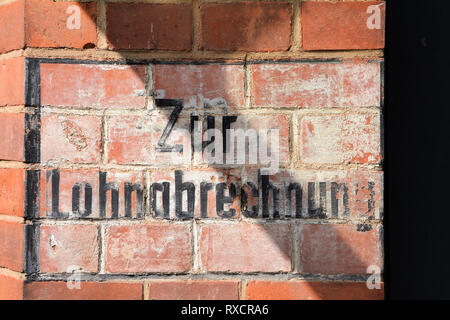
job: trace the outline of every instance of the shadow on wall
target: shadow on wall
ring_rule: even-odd
[[[207,129],[241,128],[258,130],[265,129],[278,129],[280,134],[279,155],[282,168],[276,175],[264,176],[258,172],[259,165],[239,165],[209,164],[204,176],[217,176],[224,184],[218,189],[226,200],[217,211],[211,209],[219,204],[215,195],[206,200],[210,205],[207,216],[221,220],[241,220],[245,216],[255,223],[248,228],[240,228],[237,224],[234,231],[215,230],[202,223],[200,203],[196,198],[194,210],[197,224],[202,225],[202,234],[216,250],[216,255],[204,262],[210,270],[222,272],[220,264],[231,262],[236,265],[265,263],[268,271],[272,272],[271,264],[275,264],[286,279],[295,279],[304,276],[308,279],[333,279],[366,281],[368,267],[372,265],[383,266],[382,251],[379,247],[383,237],[382,227],[373,222],[382,218],[381,195],[374,190],[381,190],[381,175],[353,170],[339,170],[325,162],[317,167],[300,164],[292,148],[301,148],[320,161],[322,151],[326,156],[335,145],[295,145],[294,141],[303,141],[300,136],[311,134],[315,126],[330,125],[331,118],[322,123],[316,115],[293,122],[297,109],[266,109],[253,109],[254,99],[246,94],[258,88],[248,80],[248,75],[258,73],[263,78],[268,71],[267,85],[260,90],[270,90],[274,87],[269,82],[285,74],[277,71],[275,63],[241,61],[226,63],[215,60],[210,62],[190,61],[185,64],[173,60],[168,63],[150,61],[154,87],[147,91],[148,109],[139,113],[133,130],[144,129],[152,116],[164,115],[158,118],[163,129],[172,117],[174,126],[164,143],[157,145],[161,152],[182,142],[176,135],[181,126],[192,128],[193,120],[198,120],[200,134]],[[126,46],[140,41],[142,37],[149,37],[147,27],[133,24],[133,16],[125,12],[115,15],[115,23],[122,26],[129,36],[124,40],[123,34],[108,33],[103,22],[98,24],[100,34],[105,35],[116,53],[124,52],[123,59],[128,60]],[[235,51],[246,51],[245,44],[259,37],[279,41],[279,35],[260,33],[262,20],[257,16],[249,18],[237,12],[236,21],[244,21],[242,35],[248,35],[248,39],[236,43]],[[218,155],[213,146],[220,140],[225,140],[222,152],[229,150],[229,136],[209,135],[199,144],[193,144],[197,151],[188,159],[203,169],[207,163],[202,152],[208,151],[214,157]],[[342,298],[340,284],[330,285],[316,282],[307,284],[313,298]],[[283,299],[297,295],[296,290],[308,290],[304,287],[293,287],[287,291],[278,289],[275,282],[260,288],[261,295],[253,298]],[[356,159],[348,145],[356,141],[355,132],[344,128],[353,124],[350,116],[344,119],[344,127],[336,127],[346,136],[333,141],[344,145],[348,151],[349,163]],[[227,248],[227,242],[236,241],[242,243],[257,241],[263,238],[266,243],[253,242],[248,248],[255,247],[248,252],[235,252],[234,257],[217,253]],[[314,72],[314,68],[326,72],[327,65],[322,62],[316,64],[302,62],[282,65],[288,68],[300,64],[300,72]],[[220,53],[222,45],[230,35],[221,33],[219,18],[210,36],[215,37],[216,53]],[[273,24],[284,24],[289,20],[284,11],[279,14],[272,10],[267,18]],[[267,146],[270,155],[277,151],[268,135],[258,135],[257,146]],[[157,39],[149,39],[149,49],[159,49],[158,44],[164,43],[163,35],[155,31]],[[146,72],[136,67],[135,74],[145,87],[148,81]],[[183,100],[183,110],[175,117],[175,102],[167,100]],[[190,211],[185,202],[190,189],[186,187],[180,212]],[[190,177],[197,177],[181,170],[183,182],[191,182]],[[258,151],[247,144],[245,152],[248,156]],[[136,141],[124,140],[121,148],[131,143],[140,143],[137,136]],[[277,97],[260,103],[277,104]],[[295,90],[286,89],[295,103]],[[199,191],[200,185],[196,182],[196,196],[202,197]],[[366,119],[369,128],[372,120],[369,115]],[[172,180],[177,167],[172,165]],[[236,83],[243,83],[238,93]],[[357,299],[364,289],[351,298]],[[111,155],[114,161],[115,150],[111,149]],[[253,237],[252,232],[265,234]],[[266,117],[266,111],[276,118]],[[157,193],[159,201],[163,201],[161,194]],[[358,223],[345,224],[352,219]],[[329,61],[331,65],[343,61]],[[326,97],[325,106],[332,98]],[[251,108],[237,109],[246,105]],[[299,273],[288,275],[292,270]],[[258,272],[257,267],[249,272]],[[87,49],[93,44],[86,44]],[[168,161],[174,158],[167,156]]]

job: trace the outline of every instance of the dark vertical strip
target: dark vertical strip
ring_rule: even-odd
[[[101,219],[106,217],[106,208],[107,196],[105,188],[106,182],[106,173],[102,172],[99,172],[99,218],[101,218]]]
[[[200,185],[200,200],[201,206],[200,204],[201,212],[201,218],[208,218],[208,191],[212,190],[213,188],[213,184],[211,183],[205,182],[201,182]]]
[[[60,170],[56,169],[52,171],[52,177],[51,181],[52,189],[52,215],[55,217],[59,217],[59,194],[60,176],[59,171]]]
[[[380,64],[380,108],[383,109],[384,107],[384,97],[385,77],[385,65],[384,61],[381,61]]]
[[[40,163],[40,117],[41,95],[40,63],[39,59],[26,59],[25,61],[24,98],[25,102],[25,106],[36,108],[34,114],[25,114],[24,153],[25,163]]]
[[[226,154],[229,150],[229,144],[228,146],[229,138],[229,131],[227,131],[231,128],[231,124],[237,121],[237,116],[224,116],[222,120],[222,126],[223,146],[223,153]],[[234,142],[235,141],[231,142],[234,143]]]
[[[25,126],[24,139],[24,157],[26,163],[40,163],[40,137],[41,121],[40,110],[36,109],[33,114],[26,113],[24,117]]]
[[[315,212],[315,183],[313,182],[308,182],[308,215],[309,217],[314,216]]]
[[[385,250],[384,231],[384,226],[380,226],[378,229],[379,233],[380,252],[380,261],[383,261],[382,265],[380,266],[381,268],[381,275],[384,275],[385,269],[386,271]]]
[[[99,216],[101,219],[106,218],[107,195],[107,191],[111,190],[111,211],[112,209],[111,218],[118,218],[119,214],[119,187],[113,182],[106,182],[107,178],[107,172],[101,172],[100,170],[99,175]]]
[[[190,126],[191,144],[191,148],[192,152],[196,152],[197,150],[196,142],[199,143],[197,142],[199,141],[195,141],[195,131],[196,129],[195,124],[198,120],[199,122],[199,116],[195,115],[191,115],[190,120]],[[201,142],[201,139],[200,140]]]
[[[319,186],[320,202],[320,207],[321,213],[326,212],[326,182],[319,182]]]
[[[25,219],[36,219],[40,217],[40,170],[27,170],[26,173],[25,199],[24,210],[24,215]],[[25,257],[24,262],[25,260],[24,270],[28,276],[35,273],[39,272],[39,225],[34,222],[32,223],[34,224],[25,226],[25,251],[24,253]]]
[[[26,272],[27,278],[34,277],[32,276],[40,271],[39,254],[40,232],[40,225],[35,222],[31,225],[25,225],[25,260],[24,271]]]
[[[374,218],[375,216],[375,211],[374,213],[375,206],[375,202],[374,197],[375,199],[375,193],[374,189],[375,183],[371,181],[369,181],[368,184],[368,188],[370,196],[370,197],[368,200],[368,209],[367,213],[372,217]],[[382,214],[380,211],[380,219],[382,219]]]
[[[24,217],[29,219],[38,218],[40,217],[40,170],[26,170],[26,189],[24,211]]]
[[[41,118],[40,114],[41,96],[40,61],[36,59],[25,58],[24,72],[25,76],[24,83],[24,101],[26,107],[35,107],[34,113],[26,113],[24,117],[24,163],[40,163],[40,142]],[[40,226],[34,221],[33,224],[25,226],[25,261],[24,270],[28,278],[39,272],[39,258]],[[25,219],[36,219],[40,217],[40,170],[26,170],[26,188],[24,212]]]
[[[332,218],[337,219],[338,217],[339,210],[338,201],[337,194],[338,196],[338,185],[336,182],[332,182],[331,185],[331,214]]]
[[[295,191],[295,218],[301,218],[302,206],[302,201],[303,193],[301,185],[298,183],[290,183],[286,189],[286,201],[287,203],[285,217],[289,218],[293,216],[292,203],[292,191]]]
[[[25,97],[24,95],[25,102],[25,106],[30,107],[35,107],[39,108],[41,105],[41,88],[40,65],[40,59],[34,59],[26,58],[25,61]]]
[[[269,218],[269,192],[270,188],[269,184],[270,184],[268,175],[261,175],[259,169],[258,173],[260,182],[261,195],[262,201],[262,217],[265,218]]]

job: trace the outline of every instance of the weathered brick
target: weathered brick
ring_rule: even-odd
[[[384,48],[385,12],[385,3],[377,1],[365,2],[350,1],[346,2],[327,2],[323,1],[317,2],[307,1],[301,3],[302,43],[302,47],[304,51],[318,50],[380,49]],[[375,24],[375,28],[369,29],[367,25],[371,25],[375,22],[371,18],[375,12],[371,9],[379,11],[380,21],[379,30]]]
[[[23,270],[24,262],[24,225],[17,223],[12,222],[0,221],[0,267],[2,267],[21,272]]]
[[[25,0],[25,42],[28,47],[43,47],[50,48],[67,47],[81,49],[95,47],[97,43],[97,6],[95,2],[80,3],[78,2],[57,2],[49,0]],[[78,8],[80,20],[79,28],[68,29],[68,25],[72,25],[70,17],[73,16],[75,11],[68,11],[72,8]]]
[[[66,273],[70,273],[74,271],[89,272],[98,272],[98,256],[99,252],[98,243],[98,230],[96,226],[92,225],[40,225],[40,234],[39,259],[41,272]]]
[[[242,222],[235,224],[209,224],[201,227],[199,248],[201,256],[201,261],[203,269],[207,271],[240,272],[278,272],[282,271],[286,272],[291,270],[290,231],[290,226],[287,224],[270,224],[260,225]]]
[[[253,300],[380,300],[384,299],[384,286],[380,289],[369,290],[365,282],[328,282],[306,281],[299,281],[294,280],[290,281],[250,281],[246,288],[246,299]]]
[[[381,162],[380,129],[380,116],[376,114],[359,115],[355,114],[349,114],[345,115],[315,116],[304,116],[301,121],[300,137],[301,147],[301,161],[308,163],[326,163],[335,164],[346,163],[375,164]]]
[[[182,115],[177,121],[166,142],[168,146],[183,145],[183,152],[163,152],[157,151],[158,142],[168,122],[172,110],[156,115],[151,117],[146,115],[134,116],[112,116],[108,117],[107,122],[109,143],[107,144],[108,156],[109,161],[113,163],[126,164],[147,164],[156,166],[182,164],[186,164],[190,163],[191,153],[190,154],[191,138],[189,131],[190,118]]]
[[[95,2],[80,3],[78,2],[57,2],[49,0],[20,0],[0,6],[0,28],[3,34],[2,39],[0,39],[0,52],[5,52],[16,49],[21,49],[25,47],[36,47],[55,48],[64,47],[81,49],[95,47],[97,43],[97,7]],[[72,23],[74,16],[79,14],[79,27]],[[73,10],[78,7],[78,12]],[[75,28],[69,28],[72,24]]]
[[[151,225],[136,225],[112,226],[108,228],[106,261],[107,273],[162,272],[167,273],[174,272],[185,272],[191,268],[191,259],[190,236],[189,229],[186,225],[163,224],[155,224]]]
[[[190,50],[192,41],[192,8],[190,4],[154,4],[132,3],[107,3],[107,35],[110,48],[115,49],[150,50],[148,49],[171,50],[177,50],[179,51]]]
[[[216,281],[212,280],[198,281],[193,280],[182,281],[170,280],[168,281],[150,281],[148,285],[149,287],[149,299],[152,300],[238,300],[238,291],[239,281]]]
[[[0,60],[0,106],[20,105],[24,105],[24,58],[20,57],[15,58]]]
[[[0,275],[0,300],[22,300],[23,298],[23,280],[15,277],[4,275]]]
[[[93,116],[67,115],[43,114],[41,117],[41,161],[46,162],[62,162],[67,161],[83,163],[95,163],[100,161],[101,157],[101,129],[102,125],[100,117]]]
[[[10,215],[19,217],[24,215],[24,198],[25,192],[24,188],[25,180],[25,173],[24,169],[2,168],[0,171],[0,214]]]
[[[256,64],[252,65],[252,83],[254,103],[254,107],[273,107],[277,108],[298,107],[367,107],[380,105],[380,62],[372,62],[362,59],[351,59],[340,62],[317,62],[311,61],[310,63]]]
[[[290,46],[291,27],[292,5],[288,3],[248,2],[242,3],[208,3],[200,5],[201,15],[201,47],[207,50],[224,51],[281,51],[288,50]]]
[[[9,142],[3,144],[0,150],[0,159],[5,160],[24,161],[24,142],[25,128],[24,113],[0,113],[0,141]]]
[[[81,169],[77,170],[69,169],[61,169],[57,171],[49,170],[41,173],[41,216],[50,217],[82,219],[85,218],[95,219],[138,218],[143,218],[144,210],[143,199],[145,191],[144,173],[140,171],[126,171],[111,170],[103,171],[95,169]],[[112,200],[112,189],[117,190],[117,202]],[[58,213],[52,204],[57,202],[59,206]],[[126,193],[127,186],[133,188],[133,192]],[[86,193],[90,191],[90,200],[86,201]],[[78,208],[74,208],[74,203],[78,204]],[[104,196],[102,202],[100,194]],[[59,179],[59,188],[56,186]],[[76,195],[78,195],[78,201],[76,201]]]
[[[233,65],[213,64],[205,65],[173,64],[166,65],[162,64],[155,65],[154,88],[158,98],[177,99],[184,99],[184,106],[188,107],[209,108],[214,107],[226,109],[240,108],[244,107],[244,70],[242,65]]]
[[[368,225],[364,226],[348,225],[336,225],[315,224],[311,225],[302,225],[299,230],[300,234],[299,244],[300,248],[300,272],[310,274],[366,274],[368,266],[375,265],[382,269],[382,243],[380,237],[380,233],[377,226]]]
[[[4,5],[0,5],[0,30],[2,30],[2,35],[0,39],[0,53],[23,48],[25,39],[24,16],[24,0],[19,0]]]
[[[42,105],[58,106],[70,106],[92,108],[143,108],[145,103],[145,67],[140,65],[98,64],[75,64],[53,63],[41,63],[41,101]]]
[[[143,300],[143,293],[142,284],[138,283],[103,282],[80,282],[80,289],[73,288],[69,289],[67,282],[58,282],[52,281],[50,282],[36,282],[26,283],[24,289],[24,299],[27,300]],[[73,282],[70,286],[76,286]]]

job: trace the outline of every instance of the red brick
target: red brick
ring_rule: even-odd
[[[157,144],[172,112],[172,107],[170,110],[151,117],[145,115],[135,116],[111,116],[107,118],[108,126],[108,137],[110,142],[107,144],[108,156],[109,162],[123,164],[146,164],[158,166],[165,165],[186,164],[187,159],[190,163],[191,154],[190,152],[191,138],[189,131],[190,118],[185,116],[178,119],[166,142],[167,145],[173,146],[179,144],[183,145],[183,149],[184,153],[160,152],[156,150]],[[187,158],[182,155],[187,155]]]
[[[106,264],[108,273],[162,272],[166,273],[175,272],[183,272],[188,271],[191,267],[191,253],[189,228],[185,225],[163,224],[155,224],[151,225],[112,226],[108,228]]]
[[[228,189],[232,181],[238,185],[240,182],[240,170],[228,170],[208,168],[208,169],[187,170],[182,172],[182,183],[193,183],[195,188],[194,217],[201,217],[201,188],[200,184],[204,182],[212,184],[212,188],[207,195],[207,212],[208,218],[219,218],[217,211],[216,204],[217,195],[215,190],[217,184],[225,182]],[[175,180],[175,170],[156,170],[151,173],[151,179],[152,183],[159,183],[168,182],[171,184],[170,191],[170,203],[169,214],[172,219],[176,219]],[[224,210],[229,211],[234,210],[234,215],[232,218],[240,218],[240,197],[237,195],[232,203],[224,205]],[[158,211],[163,212],[162,192],[157,192],[156,207]],[[182,205],[183,210],[187,210],[187,195],[183,192]],[[227,189],[224,194],[229,195]]]
[[[378,228],[373,225],[371,230],[365,231],[358,231],[358,227],[354,225],[335,225],[316,224],[312,225],[304,225],[300,227],[300,272],[310,274],[366,274],[369,266],[374,265],[382,268],[382,245]]]
[[[314,116],[304,116],[301,121],[300,137],[301,141],[301,160],[306,163],[324,163],[335,164],[346,163],[375,164],[381,162],[380,129],[380,116],[373,114],[362,115],[352,114],[346,115]]]
[[[149,284],[149,299],[152,300],[235,300],[239,299],[238,292],[239,281],[215,281],[211,280],[199,281],[194,281],[190,280],[184,281],[172,281],[151,281]]]
[[[98,256],[99,252],[98,243],[98,228],[94,225],[41,225],[40,230],[40,271],[45,272],[62,273],[71,272],[75,270],[80,270],[83,272],[97,272],[98,268]]]
[[[110,49],[127,49],[138,50],[149,49],[172,50],[183,51],[191,49],[192,39],[192,8],[190,4],[147,4],[139,3],[135,4],[115,3],[107,3],[107,35]]]
[[[380,63],[369,62],[363,59],[345,60],[341,63],[313,63],[261,64],[252,65],[252,74],[253,80],[252,84],[255,107],[273,107],[277,108],[290,107],[363,107],[380,105]]]
[[[59,169],[59,212],[65,216],[71,218],[80,218],[80,212],[73,212],[72,201],[73,187],[77,184],[89,184],[92,189],[92,206],[91,214],[83,218],[96,219],[105,218],[112,219],[112,210],[111,191],[107,191],[107,197],[105,209],[105,217],[100,217],[99,206],[99,194],[100,190],[99,181],[99,169],[81,169],[77,170],[69,169]],[[125,201],[124,197],[125,187],[125,183],[139,184],[144,188],[145,184],[143,171],[130,171],[106,170],[106,183],[114,183],[118,188],[118,218],[125,218]],[[52,179],[53,172],[50,170],[41,173],[41,217],[50,217],[54,216],[52,205],[53,198]],[[138,214],[138,209],[144,210],[137,207],[136,192],[133,192],[131,199],[131,218],[137,218]],[[80,201],[80,209],[82,214],[86,210],[85,206],[84,195],[85,190],[83,186]]]
[[[24,58],[20,57],[15,58],[0,60],[0,83],[2,84],[0,87],[0,106],[20,105],[24,105]]]
[[[58,282],[52,281],[50,282],[33,282],[25,284],[24,291],[24,299],[29,300],[143,300],[143,295],[142,284],[138,283],[101,282],[80,282],[80,289],[69,289],[66,282]]]
[[[101,117],[72,115],[68,116],[62,115],[42,115],[41,117],[41,160],[44,162],[69,161],[83,163],[92,163],[99,162],[101,158],[101,126]]]
[[[24,254],[24,227],[22,224],[10,222],[0,221],[0,267],[2,267],[21,272],[23,270],[24,260],[23,258]]]
[[[0,300],[22,300],[23,298],[23,281],[24,280],[13,277],[5,275],[0,275]]]
[[[384,48],[385,18],[385,2],[358,2],[354,1],[344,2],[327,2],[323,1],[317,2],[306,1],[301,3],[302,43],[302,47],[304,51],[318,50],[380,49]],[[380,9],[381,19],[380,29],[368,29],[367,21],[373,13],[371,12],[367,13],[368,7],[378,5]]]
[[[24,125],[25,125],[23,112],[19,114],[11,113],[0,113],[0,141],[5,141],[5,142],[0,150],[0,159],[7,160],[24,161],[24,138],[25,130]]]
[[[242,3],[229,3],[225,4],[207,3],[201,5],[201,47],[207,50],[224,51],[281,51],[288,50],[290,46],[291,28],[292,5],[288,3],[246,2]]]
[[[59,106],[70,106],[92,108],[104,108],[108,107],[125,108],[143,108],[145,103],[145,67],[141,65],[119,65],[97,64],[74,64],[52,63],[41,63],[41,95],[42,105]]]
[[[244,107],[244,70],[242,65],[224,65],[220,64],[208,65],[190,65],[186,64],[158,65],[155,65],[155,82],[154,86],[158,98],[184,99],[184,107],[196,107],[200,108],[217,107],[226,109]]]
[[[24,169],[19,169],[5,168],[0,170],[0,214],[10,215],[19,217],[23,216],[24,210],[24,198],[25,192],[24,187],[25,177],[25,173]]]
[[[24,0],[20,0],[0,6],[0,30],[2,30],[2,36],[0,39],[0,53],[23,48],[25,39],[24,18]]]
[[[380,289],[369,290],[365,282],[320,282],[298,281],[295,280],[291,281],[253,281],[249,282],[246,288],[246,299],[251,300],[380,300],[384,299],[384,286]]]
[[[95,2],[82,3],[76,2],[57,2],[49,0],[26,0],[25,5],[25,39],[27,47],[39,47],[52,48],[65,47],[81,49],[87,47],[94,47],[97,43],[97,7]],[[80,29],[71,29],[67,28],[67,23],[68,19],[71,15],[66,12],[70,6],[77,6],[80,10]]]
[[[19,0],[6,5],[0,6],[0,28],[4,34],[0,42],[0,52],[6,52],[11,50],[24,48],[25,46],[32,47],[39,47],[52,48],[65,47],[81,49],[95,47],[97,43],[97,7],[95,2],[82,3],[74,2],[57,2],[49,0]],[[71,5],[80,8],[80,29],[68,29],[67,24],[68,18],[72,15],[66,12]]]
[[[287,224],[271,224],[261,225],[241,222],[237,224],[210,224],[202,226],[199,247],[201,255],[201,260],[204,270],[209,271],[238,272],[278,272],[282,271],[286,272],[291,270],[290,237],[290,226]]]

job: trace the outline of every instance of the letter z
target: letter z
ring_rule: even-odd
[[[170,146],[165,143],[170,134],[183,108],[183,99],[155,99],[155,103],[157,107],[164,108],[171,107],[175,107],[172,113],[170,114],[168,122],[157,144],[156,150],[160,152],[183,152],[183,145],[178,145]]]

